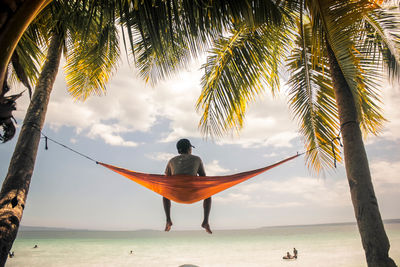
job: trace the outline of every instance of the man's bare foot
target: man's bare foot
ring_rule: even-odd
[[[173,226],[172,222],[167,222],[165,228],[164,232],[165,231],[167,232],[170,231],[172,224]]]
[[[212,234],[212,232],[210,228],[210,225],[208,223],[204,223],[204,221],[201,226],[205,229],[207,233]]]

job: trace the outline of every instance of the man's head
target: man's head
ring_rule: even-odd
[[[191,152],[191,148],[193,147],[188,139],[181,139],[177,142],[176,146],[179,154],[187,154]]]

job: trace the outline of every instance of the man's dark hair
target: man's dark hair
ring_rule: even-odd
[[[190,147],[193,147],[188,139],[181,139],[177,142],[176,146],[179,154],[184,154],[189,152]]]

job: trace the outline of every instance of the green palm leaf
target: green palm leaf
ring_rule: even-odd
[[[94,13],[90,20],[90,24],[85,24],[90,30],[86,32],[84,38],[82,38],[82,31],[72,29],[69,33],[69,38],[67,43],[66,56],[66,66],[64,67],[69,93],[76,99],[84,100],[91,95],[101,95],[105,93],[105,85],[115,69],[117,65],[120,53],[119,46],[119,38],[116,25],[113,18],[105,18],[106,13]],[[83,20],[87,19],[87,16],[80,19]],[[76,18],[78,22],[80,18]]]
[[[160,1],[138,1],[132,2],[133,6],[125,5],[122,12],[121,22],[131,30],[131,47],[138,57],[137,66],[145,79],[155,82],[159,79],[172,75],[178,68],[186,67],[191,58],[196,57],[208,49],[213,40],[230,29],[235,23],[240,21],[248,27],[254,29],[263,24],[278,25],[282,23],[288,15],[286,2],[270,0],[258,1],[237,0],[223,1],[205,1],[177,0]]]
[[[244,116],[249,102],[255,99],[255,97],[265,90],[266,84],[274,91],[279,89],[278,71],[281,63],[281,57],[285,54],[284,43],[288,41],[286,37],[287,32],[269,25],[252,30],[244,25],[241,25],[231,31],[229,37],[220,36],[215,42],[214,47],[211,51],[206,63],[203,66],[205,73],[202,79],[202,83],[203,89],[197,103],[197,110],[203,109],[203,115],[200,122],[200,126],[203,132],[208,135],[220,135],[234,129],[239,130],[243,125]]]
[[[364,27],[364,33],[360,41],[362,41],[361,45],[364,49],[365,52],[374,63],[379,65],[384,64],[389,74],[389,79],[399,78],[400,50],[400,14],[397,6],[393,6],[389,5],[381,9],[376,9],[369,12],[364,16],[364,21],[360,25],[360,27]]]
[[[332,83],[329,73],[329,67],[326,57],[315,58],[320,55],[311,54],[311,46],[313,37],[310,22],[302,24],[299,28],[300,33],[296,35],[296,39],[295,43],[298,47],[293,49],[291,54],[288,59],[287,65],[290,75],[288,82],[290,88],[289,93],[289,102],[295,116],[300,122],[300,131],[305,140],[306,149],[310,152],[306,154],[306,160],[309,167],[314,170],[318,171],[332,165],[332,158],[337,155],[337,159],[341,160],[336,141],[333,152],[330,142],[337,136],[339,130],[337,110]]]
[[[381,76],[377,64],[371,64],[372,61],[366,57],[365,49],[361,46],[359,40],[354,39],[360,35],[360,29],[359,25],[363,22],[363,18],[376,7],[370,1],[343,1],[328,0],[324,1],[315,1],[307,2],[311,5],[310,12],[314,31],[316,29],[323,33],[318,44],[314,44],[314,49],[317,49],[319,54],[323,53],[324,48],[321,43],[329,44],[352,92],[358,113],[358,119],[365,133],[370,132],[374,133],[378,132],[384,120],[379,107],[379,93],[377,89],[378,80]]]
[[[45,43],[47,32],[46,28],[40,26],[46,15],[43,11],[31,24],[24,33],[21,38],[14,52],[12,60],[11,77],[10,75],[9,81],[14,82],[22,82],[31,92],[31,85],[35,84],[38,78],[39,74],[40,65],[44,59],[44,55],[41,50]]]

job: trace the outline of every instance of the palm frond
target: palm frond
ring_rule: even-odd
[[[91,15],[98,17],[90,19],[91,24],[82,24],[86,27],[90,27],[83,37],[82,31],[69,31],[69,39],[67,44],[66,63],[64,69],[66,76],[68,90],[75,99],[83,100],[92,95],[101,95],[105,93],[105,85],[115,69],[117,65],[120,53],[119,46],[119,38],[116,25],[114,23],[114,18],[104,18],[105,13],[97,13]],[[82,20],[87,19],[86,15]],[[78,24],[76,27],[80,27]]]
[[[22,82],[31,92],[31,85],[35,84],[38,78],[41,64],[44,59],[44,53],[42,52],[47,34],[47,28],[42,25],[41,23],[46,15],[43,11],[29,26],[22,36],[13,54],[12,61],[11,75],[9,81],[14,82]]]
[[[384,8],[374,9],[367,13],[364,17],[364,23],[359,25],[364,28],[364,35],[360,38],[363,43],[361,44],[368,54],[371,59],[378,64],[383,64],[388,71],[389,77],[392,82],[395,78],[399,81],[400,77],[400,13],[398,7],[384,5]]]
[[[278,74],[282,56],[286,53],[284,42],[290,41],[287,37],[288,32],[280,28],[269,26],[258,27],[255,31],[241,24],[238,28],[232,30],[229,37],[220,36],[215,42],[214,47],[210,52],[211,53],[203,67],[205,74],[202,78],[202,85],[203,89],[197,103],[197,109],[204,111],[199,126],[204,134],[214,136],[219,136],[233,129],[239,130],[243,125],[245,113],[249,102],[253,101],[257,95],[264,91],[267,83],[272,90],[278,90],[279,86],[279,79]]]
[[[313,24],[318,25],[313,27],[324,33],[321,42],[326,41],[333,51],[340,68],[353,95],[358,115],[358,120],[361,124],[364,131],[369,132],[376,133],[384,120],[379,109],[377,102],[379,102],[379,94],[376,88],[380,75],[377,68],[371,65],[371,61],[367,58],[360,47],[358,46],[359,42],[355,38],[360,35],[360,29],[359,25],[366,14],[378,6],[371,1],[364,0],[350,1],[322,0],[317,1],[307,1],[311,5],[310,12]],[[315,47],[321,51],[324,47],[320,45]]]
[[[121,10],[121,22],[132,32],[129,33],[131,48],[140,59],[136,62],[146,80],[156,81],[172,74],[179,68],[186,67],[191,58],[196,57],[201,53],[206,51],[213,40],[230,29],[237,21],[254,30],[261,25],[279,25],[289,16],[286,2],[273,0],[255,1],[239,0],[219,1],[205,0],[199,1],[183,0],[132,1],[130,5],[125,4]]]
[[[172,46],[165,46],[167,51],[164,51],[164,54],[158,54],[151,45],[147,37],[147,41],[140,38],[135,44],[135,50],[136,66],[139,71],[139,73],[146,82],[150,81],[153,86],[158,82],[158,80],[170,77],[175,73],[184,68],[188,67],[190,63],[190,50],[188,46],[186,46],[184,42],[177,42]]]
[[[287,65],[290,75],[288,82],[290,88],[289,93],[290,98],[289,103],[295,117],[300,123],[300,132],[305,140],[306,150],[309,151],[306,155],[306,161],[309,168],[318,171],[332,166],[334,155],[340,162],[339,149],[336,141],[332,149],[330,143],[337,135],[339,130],[337,108],[328,65],[326,57],[314,58],[321,55],[311,53],[313,40],[312,29],[310,23],[306,21],[303,25],[299,25],[299,33],[296,37],[295,46],[290,57],[288,59]]]

